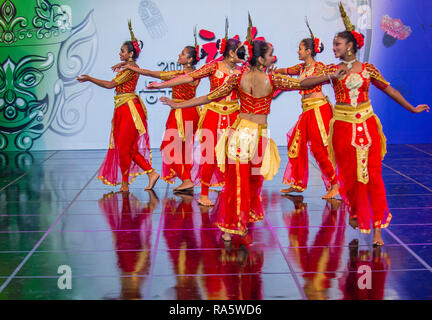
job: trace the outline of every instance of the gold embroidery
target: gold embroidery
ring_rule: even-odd
[[[203,123],[206,116],[207,110],[210,110],[219,114],[220,115],[229,115],[238,110],[239,110],[240,106],[238,100],[228,101],[227,101],[221,100],[223,101],[215,102],[211,102],[203,107],[203,108],[200,112],[200,117],[197,128],[196,136],[197,136],[199,140],[200,142],[202,138],[202,134],[201,132]]]
[[[352,123],[352,138],[351,145],[356,149],[357,167],[357,180],[362,183],[366,185],[369,181],[368,164],[368,159],[369,149],[372,144],[372,140],[369,133],[366,122],[361,125],[364,127],[365,134],[368,141],[367,145],[360,145],[356,143],[357,126],[362,126],[357,124]]]
[[[351,73],[348,77],[346,81],[346,86],[349,90],[349,94],[351,103],[352,106],[357,107],[358,103],[358,99],[360,92],[359,90],[363,84],[364,80],[363,79],[360,75],[356,73]]]
[[[258,147],[259,137],[259,125],[253,122],[244,120],[240,121],[235,129],[231,134],[228,139],[227,148],[227,154],[228,158],[239,161],[244,163],[250,161],[255,154]]]
[[[288,154],[289,158],[291,158],[293,159],[298,157],[299,145],[301,137],[300,134],[301,136],[300,130],[296,127],[295,131],[295,135],[293,139],[292,143],[289,148]]]

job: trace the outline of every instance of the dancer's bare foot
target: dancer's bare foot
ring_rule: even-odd
[[[327,193],[327,194],[322,197],[322,199],[328,199],[335,198],[338,194],[339,196],[339,189],[338,185],[333,185]]]
[[[191,180],[189,179],[185,180],[180,185],[173,189],[175,191],[180,191],[190,189],[192,189],[194,186]]]
[[[127,182],[122,182],[122,185],[120,189],[120,192],[129,192],[129,188],[128,187],[129,183]]]
[[[373,246],[376,247],[383,246],[384,244],[384,242],[381,237],[381,228],[375,228],[374,231],[374,235]]]
[[[223,232],[222,239],[225,241],[232,241],[232,235],[229,233],[225,232],[224,234]]]
[[[145,188],[145,190],[149,190],[153,189],[153,188],[160,176],[157,172],[153,171],[149,173],[148,174],[149,184],[147,188]]]
[[[287,194],[288,193],[297,192],[299,193],[304,191],[301,191],[293,187],[291,187],[286,189],[281,189],[280,192],[283,193]]]
[[[203,206],[213,206],[214,204],[214,203],[210,201],[209,197],[206,195],[201,195],[199,199],[198,198],[198,203]]]
[[[350,217],[349,220],[349,224],[353,229],[357,230],[358,228],[358,219],[355,217]]]

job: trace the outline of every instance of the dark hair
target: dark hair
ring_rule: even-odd
[[[270,47],[268,43],[264,41],[260,40],[254,40],[252,44],[253,48],[252,52],[253,54],[252,59],[251,57],[250,63],[252,66],[256,66],[258,62],[258,58],[260,57],[264,58],[265,55]]]
[[[347,31],[343,31],[336,34],[336,37],[339,37],[344,39],[348,42],[346,43],[352,42],[353,44],[353,48],[354,54],[357,53],[358,49],[358,45],[356,40],[351,32]]]
[[[198,61],[197,59],[197,55],[196,48],[193,46],[186,46],[185,48],[189,57],[192,58],[192,65],[196,65]]]
[[[133,45],[133,42],[131,41],[126,41],[122,44],[127,47],[128,53],[133,52],[133,54],[132,59],[135,60],[139,57],[139,53],[137,53]],[[138,40],[138,43],[141,50],[143,46],[143,42],[140,40]]]
[[[306,38],[302,40],[301,39],[301,44],[302,42],[305,47],[307,51],[307,49],[311,50],[311,53],[312,57],[315,57],[317,53],[319,53],[323,52],[324,48],[322,41],[319,50],[321,51],[317,52],[315,50],[315,44],[313,39],[311,38]]]
[[[240,40],[239,40],[232,38],[230,40],[229,38],[226,44],[225,50],[223,54],[224,57],[226,57],[229,55],[229,51],[231,50],[235,52],[239,44],[241,43]],[[218,39],[216,42],[216,46],[219,50],[220,47],[221,39]]]

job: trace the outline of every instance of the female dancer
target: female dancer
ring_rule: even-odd
[[[194,136],[197,128],[200,115],[198,107],[194,108],[187,108],[180,110],[171,110],[166,123],[166,129],[160,149],[162,153],[163,166],[162,169],[162,179],[169,183],[173,183],[177,175],[183,182],[173,190],[177,191],[193,190],[193,183],[191,180],[191,173],[193,157],[193,150]],[[142,69],[132,65],[126,65],[121,68],[128,69],[143,75],[165,80],[169,80],[179,76],[189,74],[195,70],[194,66],[200,60],[199,53],[199,47],[196,41],[196,32],[195,34],[195,47],[191,46],[186,46],[178,56],[178,63],[183,66],[183,70],[167,71],[167,72]],[[194,98],[196,94],[196,90],[200,81],[199,79],[190,83],[179,85],[173,87],[172,96],[173,101],[178,102],[185,101]]]
[[[338,193],[338,189],[337,180],[333,166],[328,156],[327,143],[329,128],[329,124],[332,117],[332,107],[328,99],[322,92],[322,86],[319,85],[307,90],[301,90],[303,111],[294,127],[290,131],[287,135],[288,139],[288,154],[289,160],[284,174],[283,183],[291,186],[287,189],[282,189],[281,193],[302,192],[307,188],[308,178],[308,153],[307,146],[308,144],[321,170],[324,183],[328,192],[322,199],[334,198]],[[298,52],[299,58],[305,62],[289,68],[279,69],[275,72],[290,75],[299,75],[299,79],[301,80],[314,75],[320,74],[325,66],[322,62],[318,62],[313,59],[317,53],[322,53],[324,46],[320,40],[314,36],[307,21],[306,22],[312,38],[303,39],[300,43]]]
[[[217,167],[215,162],[214,151],[218,136],[222,134],[224,130],[233,124],[237,117],[239,108],[237,92],[233,91],[232,93],[222,98],[215,101],[211,101],[202,108],[198,128],[198,136],[201,142],[202,154],[202,158],[197,179],[199,179],[201,186],[201,193],[198,203],[205,206],[212,206],[213,204],[208,197],[209,187],[214,186],[222,186],[224,181],[223,175]],[[183,84],[191,83],[201,78],[208,77],[210,81],[210,90],[212,91],[221,86],[231,74],[240,74],[240,69],[236,64],[244,62],[244,50],[240,41],[236,39],[228,39],[227,24],[225,38],[217,42],[218,47],[224,58],[222,61],[213,61],[203,66],[199,69],[186,75],[161,83],[153,83],[148,86],[150,88],[164,88],[177,86]]]
[[[384,244],[381,235],[381,229],[387,227],[391,219],[391,214],[388,208],[384,184],[381,173],[383,168],[381,162],[386,152],[386,141],[380,121],[373,111],[369,98],[369,87],[371,83],[384,92],[403,107],[414,113],[429,111],[429,106],[425,105],[412,106],[400,93],[389,85],[374,65],[360,62],[355,59],[355,53],[363,46],[364,36],[355,31],[340,3],[340,11],[347,30],[339,33],[334,37],[333,48],[335,56],[343,61],[338,65],[329,65],[324,68],[321,75],[308,78],[301,81],[301,86],[312,87],[327,82],[331,79],[335,93],[336,102],[334,114],[330,123],[329,144],[330,159],[336,163],[337,173],[340,185],[341,196],[351,209],[350,216],[357,219],[361,233],[370,233],[373,223],[374,235],[373,242],[374,246],[380,246]]]
[[[106,156],[99,170],[98,178],[104,183],[110,185],[115,185],[122,184],[120,191],[129,192],[129,184],[139,175],[147,173],[149,180],[149,184],[146,190],[152,189],[159,177],[159,174],[155,172],[151,165],[151,153],[147,128],[147,115],[145,106],[141,99],[134,91],[136,87],[139,75],[131,70],[125,70],[118,73],[116,77],[111,81],[102,80],[91,77],[87,75],[82,75],[76,79],[80,82],[90,81],[101,87],[109,89],[116,88],[115,105],[109,148]],[[132,41],[127,41],[122,45],[120,53],[120,59],[136,66],[135,61],[138,57],[140,52],[140,47],[137,40],[133,34],[131,25],[129,21],[129,27],[131,35]],[[129,176],[133,177],[129,183]]]
[[[248,223],[262,220],[263,216],[260,194],[263,180],[271,180],[276,173],[279,167],[280,160],[276,145],[267,135],[267,116],[270,112],[270,107],[274,92],[278,90],[300,90],[299,80],[279,74],[266,74],[264,69],[272,65],[273,61],[273,47],[266,42],[257,40],[249,46],[247,52],[250,52],[250,70],[244,73],[230,76],[224,84],[206,96],[198,97],[186,102],[176,103],[165,97],[160,99],[163,103],[175,108],[181,108],[208,103],[230,94],[234,90],[238,90],[241,104],[239,116],[230,130],[226,130],[219,140],[215,149],[218,164],[222,171],[226,171],[224,188],[219,198],[217,225],[224,232],[223,239],[230,242],[232,234],[246,235]],[[248,43],[252,43],[248,34]]]

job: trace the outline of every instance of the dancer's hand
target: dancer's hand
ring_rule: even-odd
[[[119,71],[119,70],[125,63],[126,62],[123,62],[119,63],[111,67],[112,71],[117,72],[115,71]]]
[[[159,100],[165,105],[167,105],[175,109],[176,107],[176,103],[172,101],[172,100],[167,97],[161,97]]]
[[[90,81],[90,76],[85,74],[84,75],[80,75],[80,76],[76,78],[80,83]]]
[[[267,68],[267,73],[270,74],[275,72],[277,68],[276,67],[274,63],[272,65]]]
[[[150,83],[147,87],[147,89],[158,89],[160,87],[160,83],[154,82]]]
[[[331,73],[331,78],[334,79],[340,79],[344,77],[347,73],[347,71],[339,68],[340,69],[337,69],[332,75]]]
[[[428,105],[424,104],[421,104],[411,110],[413,111],[411,112],[416,113],[420,113],[424,111],[428,112],[430,111],[430,107]]]

